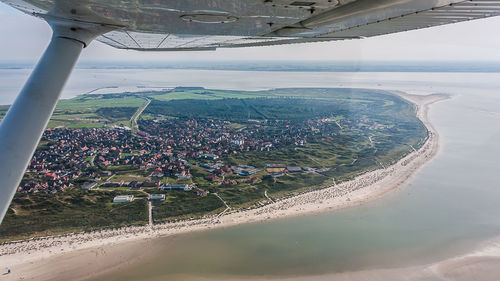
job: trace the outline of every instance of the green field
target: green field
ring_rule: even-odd
[[[145,196],[141,192],[136,192],[112,190],[108,191],[82,191],[78,189],[72,189],[54,194],[29,194],[17,193],[0,227],[0,242],[16,239],[25,239],[35,236],[53,235],[70,232],[78,232],[110,227],[118,227],[128,225],[143,225],[148,223],[146,200],[140,199],[128,204],[111,203],[114,196],[121,194],[132,194],[138,196]]]
[[[216,213],[217,211],[221,211],[225,208],[222,202],[216,197],[212,195],[201,197],[192,192],[176,191],[166,191],[166,200],[161,202],[153,202],[153,216],[155,223],[158,223],[175,219],[187,219],[193,217],[197,217],[211,213]]]
[[[147,98],[153,101],[139,118],[151,118],[152,115],[159,114],[165,115],[165,117],[179,115],[175,112],[185,107],[196,109],[189,112],[196,117],[201,113],[205,116],[225,118],[235,118],[230,113],[236,111],[241,111],[241,119],[303,118],[312,112],[306,104],[301,104],[305,99],[327,101],[329,106],[333,105],[350,113],[355,110],[365,110],[374,104],[382,105],[388,108],[394,107],[397,98],[381,90],[355,89],[340,89],[317,88],[307,89],[301,88],[279,89],[256,91],[215,90],[193,87],[181,87],[166,91],[114,94],[84,95],[65,100],[60,100],[49,124],[51,128],[61,126],[72,128],[87,128],[119,125],[130,126],[130,120],[136,111],[144,104]],[[289,116],[277,116],[262,106],[255,110],[255,101],[264,98],[272,104],[272,98],[283,99],[296,99],[295,104],[288,104]],[[8,106],[0,106],[0,119],[7,110]],[[207,106],[213,112],[206,112]],[[213,114],[216,112],[224,112],[219,114]],[[223,104],[220,100],[226,100]],[[273,105],[268,105],[272,109]]]

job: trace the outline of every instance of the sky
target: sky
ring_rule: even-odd
[[[96,41],[86,48],[82,54],[81,61],[180,61],[213,61],[251,60],[324,61],[479,61],[500,62],[500,37],[497,32],[500,25],[500,17],[479,20],[413,31],[357,40],[289,45],[268,47],[258,47],[235,49],[220,49],[216,51],[192,52],[142,52],[126,50],[118,50]],[[0,2],[0,61],[22,61],[35,62],[41,55],[49,42],[51,33],[50,27],[40,19],[27,15]]]

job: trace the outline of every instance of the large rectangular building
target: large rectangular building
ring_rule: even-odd
[[[288,166],[287,168],[288,172],[292,173],[301,172],[302,172],[302,168],[297,166]]]
[[[132,195],[118,195],[120,196],[115,196],[113,200],[113,203],[121,203],[132,202],[134,198],[134,196]]]
[[[149,198],[150,201],[164,201],[166,197],[165,198],[165,194],[151,194]]]
[[[95,182],[88,182],[84,184],[81,189],[84,190],[90,190],[94,188],[96,185],[97,187],[97,183]]]
[[[162,186],[161,185],[160,189],[165,190],[173,190],[190,191],[191,189],[191,187],[187,184],[166,184]]]

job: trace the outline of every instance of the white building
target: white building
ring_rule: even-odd
[[[166,197],[165,198],[165,194],[151,194],[149,198],[150,201],[164,201]]]
[[[202,154],[197,157],[199,158],[207,159],[211,160],[215,160],[219,159],[219,156],[214,154]]]
[[[233,140],[233,144],[240,146],[244,144],[244,140],[239,139],[237,140]]]
[[[121,203],[132,202],[134,198],[134,196],[132,195],[121,195],[114,197],[113,202],[114,203]]]
[[[190,191],[192,188],[187,184],[166,184],[162,186],[161,185],[160,189],[165,190],[175,190]]]
[[[82,190],[90,190],[96,186],[98,184],[95,182],[88,182],[86,183],[82,186]]]

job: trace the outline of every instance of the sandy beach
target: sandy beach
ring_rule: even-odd
[[[417,115],[429,130],[428,139],[420,149],[411,153],[391,166],[363,174],[350,181],[334,184],[326,188],[269,203],[260,208],[242,211],[228,210],[221,214],[200,219],[150,226],[128,227],[83,233],[78,233],[6,243],[0,246],[0,273],[8,268],[12,270],[12,274],[0,275],[0,280],[83,280],[102,273],[120,268],[139,260],[147,251],[149,255],[155,251],[152,241],[157,238],[192,232],[301,215],[330,211],[360,205],[396,190],[437,153],[439,147],[438,134],[427,119],[428,106],[449,96],[438,94],[423,96],[406,94],[402,92],[392,92],[414,103],[417,107]],[[462,277],[478,270],[500,268],[500,244],[494,244],[493,250],[488,251],[494,254],[473,254],[420,268],[410,268],[394,270],[380,270],[334,275],[336,280],[472,280]],[[289,279],[285,280],[332,280],[332,275]]]

